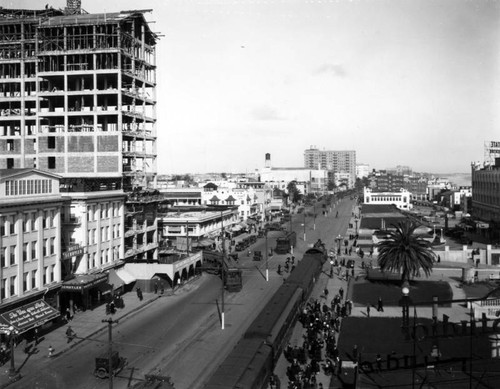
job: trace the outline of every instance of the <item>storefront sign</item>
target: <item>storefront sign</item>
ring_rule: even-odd
[[[106,282],[108,278],[107,273],[99,276],[93,276],[87,275],[79,276],[69,281],[64,282],[61,287],[61,291],[75,291],[82,292],[95,286],[102,283]]]
[[[38,326],[50,320],[59,316],[59,312],[42,300],[39,300],[23,306],[3,314],[0,316],[21,333]]]
[[[68,259],[75,256],[83,255],[84,253],[84,248],[79,245],[72,245],[74,246],[70,246],[67,251],[62,253],[63,259]]]

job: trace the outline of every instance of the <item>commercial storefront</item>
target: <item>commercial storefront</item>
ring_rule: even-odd
[[[91,274],[77,275],[72,279],[64,282],[61,287],[61,307],[65,310],[68,308],[73,311],[79,308],[83,310],[89,309],[105,300],[107,294],[111,295],[113,291],[111,286],[108,282],[108,273],[100,273],[98,274]]]

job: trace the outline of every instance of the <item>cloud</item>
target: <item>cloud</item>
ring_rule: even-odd
[[[266,105],[262,105],[257,107],[255,107],[251,112],[252,119],[265,121],[278,120],[285,120],[285,118],[279,115],[277,111],[277,110],[270,106]]]
[[[336,64],[325,63],[313,71],[314,76],[315,75],[330,74],[336,77],[344,77],[348,76],[346,71],[342,65]]]

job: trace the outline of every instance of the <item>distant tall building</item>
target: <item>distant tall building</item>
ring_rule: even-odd
[[[356,152],[353,150],[342,151],[326,150],[320,150],[312,146],[310,148],[304,151],[304,167],[311,169],[324,169],[336,173],[349,173],[349,188],[353,188],[356,177]]]

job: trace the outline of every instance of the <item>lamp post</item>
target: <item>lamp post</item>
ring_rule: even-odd
[[[316,225],[315,227],[316,216],[315,203],[314,206],[314,219],[313,230],[315,230],[315,229]]]
[[[304,243],[306,240],[306,213],[304,209],[304,224],[303,222],[304,230],[304,234],[303,232],[304,238]]]
[[[265,238],[265,251],[266,269],[266,280],[268,283],[269,279],[269,275],[268,258],[268,233],[267,229],[264,230]]]
[[[13,326],[9,326],[7,334],[10,338],[10,361],[9,378],[11,381],[15,381],[19,379],[20,379],[20,375],[17,371],[15,365],[14,351],[15,345],[15,341],[17,334],[18,336],[18,332]]]
[[[337,243],[337,255],[341,255],[341,245],[342,237],[340,234],[336,237]]]
[[[330,260],[330,266],[331,264],[330,271],[330,278],[333,278],[333,271],[334,261],[332,257]]]

